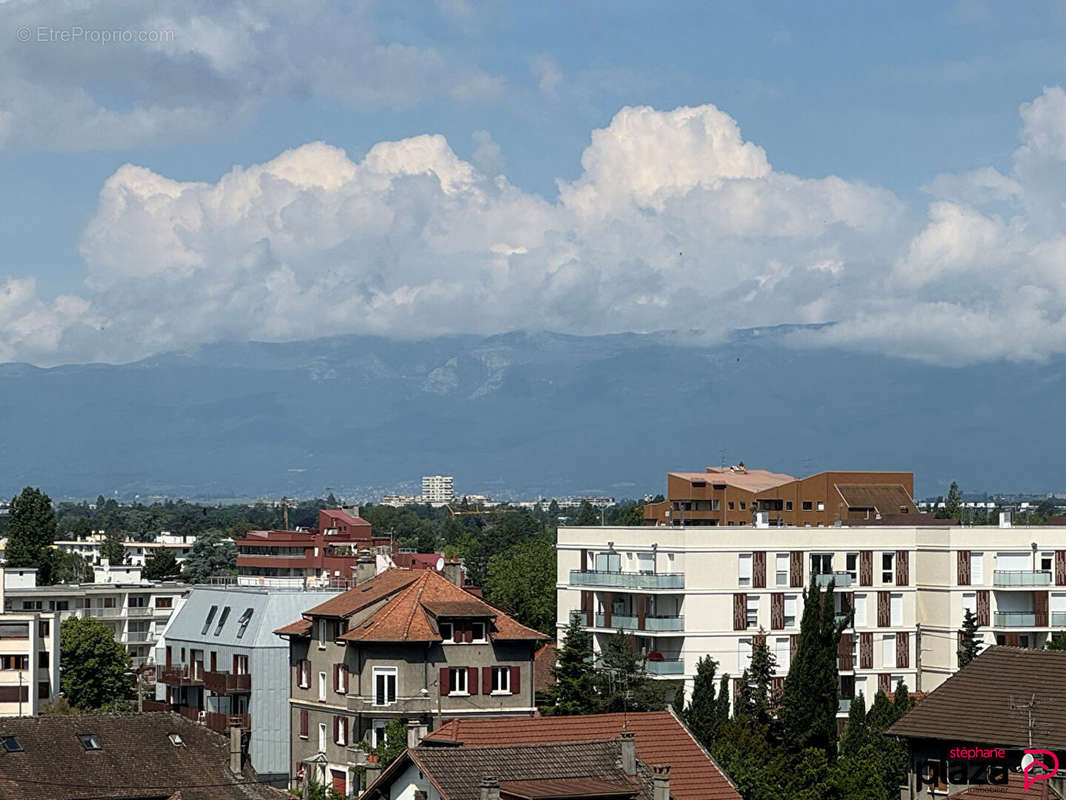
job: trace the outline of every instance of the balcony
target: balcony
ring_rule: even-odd
[[[996,627],[1036,627],[1036,615],[1032,612],[995,612],[993,622]]]
[[[832,580],[836,588],[850,587],[853,583],[852,577],[850,573],[841,571],[836,572],[815,574],[816,585],[820,588],[827,587]]]
[[[203,686],[203,669],[202,665],[189,667],[175,666],[157,666],[157,681],[172,686]]]
[[[839,698],[838,705],[838,713],[845,714],[849,713],[852,701],[852,699],[848,698]]]
[[[349,710],[363,714],[377,714],[404,717],[412,717],[421,716],[432,713],[438,710],[437,697],[421,696],[405,698],[399,698],[393,703],[386,705],[373,705],[371,697],[353,696],[349,694],[347,706]],[[448,698],[443,696],[438,699],[446,706]]]
[[[180,714],[186,718],[204,725],[211,730],[223,734],[227,733],[231,727],[237,727],[248,731],[251,727],[249,714],[233,714],[204,711],[182,705],[177,709]]]
[[[597,586],[627,589],[684,589],[684,573],[633,573],[602,571],[592,571],[570,570],[570,584],[580,586]]]
[[[155,636],[149,631],[129,631],[123,639],[123,643],[128,644],[147,644],[155,641]]]
[[[994,570],[994,586],[1001,587],[1032,587],[1051,586],[1052,576],[1051,572],[1031,570]]]
[[[597,613],[595,616],[595,627],[599,627],[603,628],[608,627],[615,630],[622,629],[637,630],[639,621],[637,617],[612,614],[609,626],[606,622],[606,615]]]
[[[126,616],[133,618],[143,618],[152,617],[154,614],[154,609],[149,606],[143,606],[141,607],[129,607],[122,609],[117,609],[120,613],[124,612]]]
[[[647,631],[684,631],[684,617],[679,615],[677,616],[646,616],[644,630]]]
[[[240,693],[250,693],[250,674],[234,674],[229,672],[205,671],[203,678],[204,687],[216,695]]]
[[[684,671],[684,665],[682,660],[678,659],[666,659],[662,660],[647,660],[645,663],[645,669],[648,674],[654,676],[665,676],[682,675]]]
[[[1051,612],[1051,625],[1055,627],[1066,627],[1066,612]]]

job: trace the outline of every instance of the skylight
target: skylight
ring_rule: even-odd
[[[201,635],[206,635],[218,609],[218,605],[213,605],[210,609],[201,632]]]
[[[227,605],[223,610],[220,616],[219,621],[213,635],[217,636],[222,632],[223,627],[229,616],[231,608]]]
[[[93,751],[102,749],[101,745],[97,737],[93,734],[77,734],[78,739],[87,751]]]
[[[183,741],[180,735],[175,733],[168,734],[171,743],[175,746],[179,746],[183,745]]]
[[[10,735],[0,735],[0,744],[7,753],[23,752],[24,749],[16,736]]]
[[[253,613],[253,608],[247,608],[242,614],[238,621],[238,625],[237,638],[242,638],[248,626]]]

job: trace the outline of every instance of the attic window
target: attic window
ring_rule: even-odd
[[[201,631],[201,635],[206,635],[216,614],[218,609],[218,605],[212,605],[209,611],[203,627]]]
[[[15,735],[0,735],[0,744],[7,753],[24,752],[24,749]]]
[[[175,733],[170,733],[168,737],[173,746],[181,746],[184,744],[181,736]]]
[[[101,745],[97,737],[92,734],[77,734],[77,737],[83,746],[87,751],[93,751],[102,749]]]
[[[699,488],[706,487],[706,481],[697,481],[693,480],[691,484],[693,488]]]
[[[253,608],[247,608],[242,614],[238,621],[237,638],[242,638],[248,626],[253,613]]]
[[[218,623],[214,632],[214,636],[218,636],[221,632],[225,623],[227,620],[231,610],[229,606],[225,606],[221,614]]]

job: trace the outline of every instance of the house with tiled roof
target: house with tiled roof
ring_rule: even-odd
[[[520,623],[432,570],[391,569],[304,612],[300,619],[275,631],[289,641],[292,774],[311,775],[346,795],[368,760],[362,745],[374,747],[381,743],[388,722],[399,719],[405,722],[411,746],[447,717],[531,716],[535,713],[534,651],[549,637]]]
[[[557,744],[570,742],[613,741],[625,733],[633,734],[637,757],[646,764],[665,764],[670,766],[670,795],[676,800],[740,800],[740,793],[719,766],[672,711],[663,711],[491,720],[460,718],[450,720],[423,739],[422,746],[477,748],[508,745]]]
[[[669,800],[674,794],[671,787],[671,767],[665,764],[648,764],[637,756],[631,733],[613,739],[556,743],[510,744],[480,747],[445,747],[423,746],[410,748],[390,765],[369,787],[365,795],[370,800],[389,800],[397,797],[453,800]]]

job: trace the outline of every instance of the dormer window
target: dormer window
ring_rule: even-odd
[[[448,622],[440,622],[438,626],[440,635],[444,643],[455,643],[454,634],[454,627],[452,623]]]
[[[472,642],[486,642],[485,623],[481,622],[471,622],[472,638]]]

